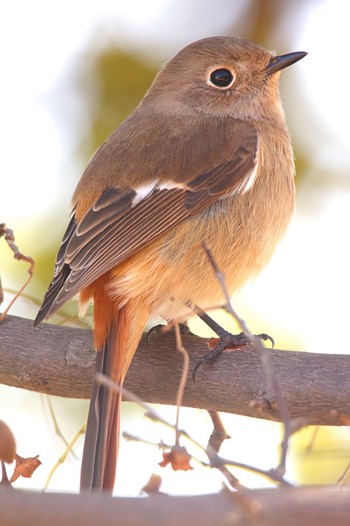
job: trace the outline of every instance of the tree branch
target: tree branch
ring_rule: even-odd
[[[277,499],[275,490],[250,491],[247,496],[251,501],[251,510],[242,507],[236,494],[225,493],[190,497],[169,497],[161,495],[143,499],[115,498],[93,494],[72,495],[66,494],[46,494],[11,491],[1,491],[0,496],[0,526],[11,524],[18,526],[26,526],[30,524],[55,526],[63,524],[70,526],[81,524],[88,526],[99,524],[106,526],[120,524],[127,526],[141,526],[154,524],[204,526],[214,525],[221,526],[276,526],[282,524],[286,526],[302,525],[313,526],[327,526],[332,523],[341,526],[348,526],[349,522],[350,504],[349,493],[322,489],[311,488],[295,489],[289,490],[279,489]]]
[[[93,349],[91,331],[43,323],[39,328],[33,328],[32,321],[8,315],[0,325],[0,383],[55,395],[74,398],[89,398],[94,370],[95,353]],[[350,415],[350,385],[348,381],[348,372],[350,365],[350,356],[274,350],[270,350],[272,367],[279,380],[284,398],[292,417],[306,416],[306,424],[340,425],[342,421],[335,413]],[[267,419],[277,420],[278,416],[272,392],[266,382],[257,351],[250,347],[241,351],[225,352],[214,364],[201,367],[195,383],[189,379],[185,390],[183,404],[187,406],[221,411]],[[153,333],[149,343],[143,338],[128,373],[125,386],[147,402],[174,404],[182,367],[182,358],[176,350],[174,333]],[[190,370],[207,349],[207,339],[191,335],[182,337],[183,343],[190,355]]]

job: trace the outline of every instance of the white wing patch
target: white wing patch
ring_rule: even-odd
[[[252,188],[253,185],[256,179],[258,168],[258,163],[256,163],[251,171],[247,173],[247,174],[242,181],[239,186],[235,189],[234,193],[240,193],[244,194],[245,193]]]
[[[136,194],[132,201],[132,206],[135,206],[143,200],[150,196],[156,189],[163,190],[169,190],[177,188],[178,189],[184,189],[188,188],[185,185],[171,181],[160,182],[156,180],[150,182],[135,189]]]
[[[136,194],[132,201],[132,206],[135,206],[144,199],[151,195],[156,187],[157,183],[157,181],[152,181],[135,189]]]
[[[177,183],[169,180],[161,183],[157,185],[157,188],[161,190],[165,190],[178,189],[186,189],[187,191],[188,187],[187,186],[181,183]]]

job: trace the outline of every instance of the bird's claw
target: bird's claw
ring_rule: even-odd
[[[225,350],[231,349],[234,350],[239,350],[245,347],[249,343],[249,339],[244,332],[239,333],[238,335],[234,335],[225,330],[221,328],[219,336],[220,338],[218,345],[212,350],[204,355],[195,365],[192,372],[192,378],[194,382],[195,380],[196,372],[201,365],[212,362]],[[274,346],[274,339],[267,334],[263,333],[255,336],[264,341],[270,341],[273,348]]]

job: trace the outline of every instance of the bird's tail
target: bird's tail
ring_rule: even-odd
[[[97,349],[96,372],[102,373],[121,386],[133,356],[141,338],[144,327],[148,317],[148,310],[141,301],[130,301],[118,309],[118,301],[111,301],[106,295],[104,288],[98,287],[94,292],[94,331],[95,345]],[[81,471],[81,490],[88,491],[95,490],[100,491],[104,490],[112,492],[114,484],[120,436],[120,419],[121,393],[117,393],[94,380],[88,417]]]
[[[94,380],[88,416],[81,471],[81,490],[113,490],[118,450],[121,395]],[[118,319],[111,326],[110,331],[103,347],[97,354],[95,371],[104,374],[120,385],[121,381],[120,375],[115,366],[116,350],[121,351],[121,331],[118,331]]]

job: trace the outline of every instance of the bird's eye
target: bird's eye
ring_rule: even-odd
[[[209,83],[217,88],[224,89],[231,87],[234,81],[234,76],[232,72],[228,69],[224,68],[220,68],[215,70],[210,74]]]

